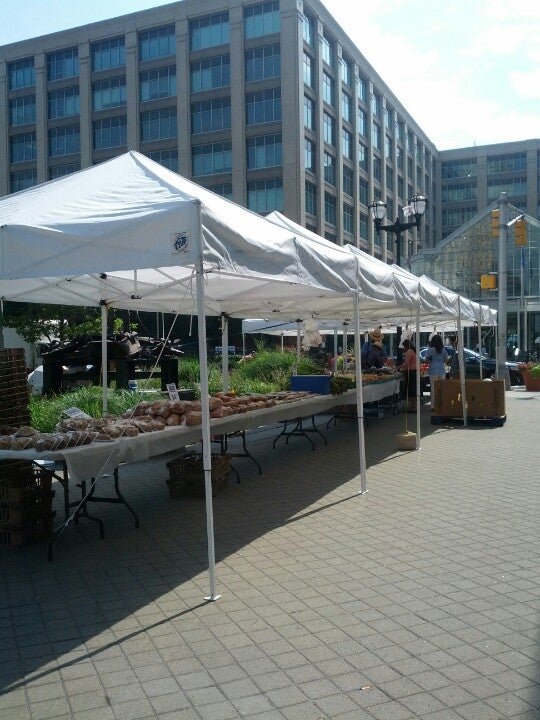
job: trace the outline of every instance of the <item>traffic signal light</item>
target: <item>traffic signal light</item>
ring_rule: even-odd
[[[496,238],[499,237],[499,209],[494,209],[491,213],[491,231],[492,237]]]
[[[527,246],[527,237],[526,224],[525,219],[522,217],[517,219],[514,225],[514,240],[516,246]]]
[[[485,274],[480,276],[480,285],[481,289],[497,289],[497,276],[493,274]]]

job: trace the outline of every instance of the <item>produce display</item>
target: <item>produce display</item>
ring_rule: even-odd
[[[14,427],[0,426],[0,450],[20,450],[51,451],[80,446],[93,442],[108,442],[123,437],[134,437],[142,433],[161,431],[168,427],[201,425],[202,421],[201,401],[175,401],[163,399],[152,402],[142,401],[119,417],[108,414],[99,419],[75,417],[65,419],[59,422],[54,433],[42,433],[29,426]],[[258,395],[238,395],[233,392],[221,392],[209,398],[210,418],[220,418],[293,402],[313,395],[306,391],[284,391]]]

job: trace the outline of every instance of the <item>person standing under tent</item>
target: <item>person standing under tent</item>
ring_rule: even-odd
[[[449,379],[458,379],[460,376],[460,367],[459,358],[457,337],[452,335],[449,339],[451,345],[454,351],[450,359],[449,368]]]
[[[404,358],[404,362],[398,369],[404,373],[404,396],[407,400],[407,411],[412,412],[417,412],[417,375],[416,366],[417,362],[415,349],[408,338],[403,341]]]
[[[427,356],[429,364],[430,393],[431,395],[431,408],[434,409],[434,389],[435,379],[446,379],[446,369],[445,365],[449,356],[444,346],[442,338],[439,334],[434,334],[430,341]]]
[[[368,340],[361,346],[361,362],[362,368],[367,369],[373,367],[373,361],[376,361],[375,367],[382,367],[387,358],[387,354],[383,344],[383,336],[380,326],[368,333]]]

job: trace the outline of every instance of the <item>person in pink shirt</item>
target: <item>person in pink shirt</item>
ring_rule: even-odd
[[[406,339],[403,342],[404,357],[403,362],[398,369],[404,373],[405,391],[405,396],[407,399],[407,410],[410,412],[417,412],[416,376],[416,354],[415,350],[412,346],[410,340]]]

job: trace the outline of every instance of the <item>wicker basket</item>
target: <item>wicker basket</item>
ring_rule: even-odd
[[[168,462],[169,478],[167,482],[170,497],[205,497],[205,486],[202,454],[185,454]],[[214,453],[211,457],[212,496],[214,496],[226,486],[230,470],[230,455]]]

